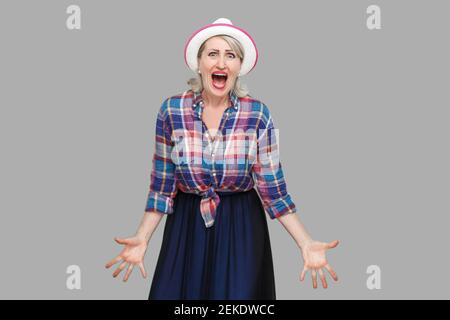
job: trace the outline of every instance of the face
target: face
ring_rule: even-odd
[[[235,51],[231,49],[231,48],[226,41],[218,37],[214,37],[207,40],[205,44],[205,48],[202,53],[199,62],[199,71],[201,72],[203,85],[204,90],[213,95],[222,97],[228,94],[233,87],[240,71],[241,65],[240,59]]]

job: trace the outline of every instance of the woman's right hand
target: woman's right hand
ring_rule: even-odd
[[[123,261],[115,271],[113,274],[113,277],[117,277],[124,268],[129,264],[128,268],[124,277],[123,280],[125,283],[127,281],[135,265],[139,266],[142,275],[145,279],[147,276],[143,262],[145,254],[147,247],[147,241],[143,238],[136,236],[128,238],[113,238],[117,243],[125,246],[120,254],[106,264],[105,267],[108,268],[120,261],[123,260]]]

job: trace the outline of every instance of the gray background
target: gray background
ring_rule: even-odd
[[[1,149],[0,298],[7,299],[147,299],[153,273],[160,247],[165,217],[150,242],[145,263],[150,277],[145,281],[135,268],[127,284],[111,276],[113,269],[106,270],[103,265],[120,252],[121,247],[112,241],[114,236],[126,237],[134,234],[142,217],[148,188],[157,111],[165,97],[187,90],[186,80],[193,74],[183,63],[183,45],[193,31],[223,16],[252,33],[260,51],[259,63],[252,73],[243,78],[254,96],[268,105],[280,130],[281,158],[289,190],[299,210],[299,215],[314,239],[325,241],[340,239],[340,246],[328,252],[329,260],[341,279],[337,285],[328,276],[329,288],[313,290],[309,274],[304,283],[298,281],[302,266],[301,255],[293,240],[278,221],[269,219],[278,299],[385,299],[448,298],[450,264],[447,252],[449,214],[449,99],[447,90],[449,80],[448,1],[216,1],[74,1],[0,1],[0,128]],[[71,3],[81,6],[82,30],[69,31],[66,27],[66,9]],[[371,31],[366,28],[366,9],[371,3],[381,6],[382,30]],[[79,265],[82,272],[82,290],[66,290],[66,267],[73,264]],[[368,290],[366,269],[370,264],[381,267],[381,290]]]

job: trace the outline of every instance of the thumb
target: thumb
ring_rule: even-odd
[[[139,244],[139,240],[138,239],[134,237],[126,238],[120,238],[116,237],[115,239],[119,244],[130,245],[135,245]]]
[[[114,239],[117,243],[122,244],[129,244],[130,242],[131,241],[127,238],[123,238],[115,237]]]
[[[335,241],[330,242],[327,244],[328,248],[335,248],[339,243],[339,241],[337,240],[333,240]]]

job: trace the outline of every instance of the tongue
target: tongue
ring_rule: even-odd
[[[213,85],[218,88],[223,88],[225,85],[226,81],[225,77],[217,77],[213,76]]]

